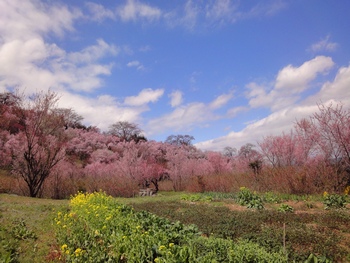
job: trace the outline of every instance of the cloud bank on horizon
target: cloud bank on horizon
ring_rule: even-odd
[[[309,116],[317,110],[317,103],[340,102],[350,108],[350,37],[348,33],[350,2],[343,0],[336,2],[269,0],[242,1],[226,0],[194,1],[151,1],[135,0],[73,3],[67,0],[56,1],[38,0],[0,0],[0,92],[19,90],[27,94],[50,89],[60,94],[60,107],[71,108],[84,117],[85,125],[92,125],[104,130],[117,121],[127,121],[139,124],[148,139],[163,141],[171,134],[189,134],[195,137],[196,146],[204,150],[222,150],[225,146],[238,147],[248,142],[255,143],[265,136],[290,131],[296,119]]]

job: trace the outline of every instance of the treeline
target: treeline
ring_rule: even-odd
[[[101,190],[115,196],[132,196],[138,194],[139,188],[149,188],[180,191],[186,190],[195,192],[214,191],[229,192],[244,186],[257,190],[295,193],[340,192],[350,183],[350,111],[341,105],[319,105],[319,111],[307,119],[298,120],[293,130],[288,133],[277,136],[268,136],[256,145],[246,144],[238,150],[232,147],[226,147],[223,152],[201,151],[192,145],[193,137],[189,135],[170,135],[165,142],[148,141],[137,124],[126,122],[118,122],[111,124],[108,132],[102,132],[95,127],[87,127],[82,124],[83,118],[72,109],[57,108],[58,96],[53,92],[35,94],[28,99],[11,93],[0,94],[0,167],[2,172],[0,178],[0,191],[9,192],[37,197],[65,198],[79,191],[91,192]]]

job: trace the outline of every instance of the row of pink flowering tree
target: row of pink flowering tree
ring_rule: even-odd
[[[117,122],[111,125],[108,132],[103,133],[94,127],[87,127],[82,124],[83,118],[70,109],[57,108],[58,95],[50,91],[47,93],[39,93],[27,98],[9,93],[0,94],[0,169],[8,172],[10,178],[16,178],[16,189],[11,190],[33,196],[47,196],[55,198],[64,198],[78,191],[94,191],[103,190],[115,196],[131,196],[137,194],[140,188],[152,188],[156,191],[166,184],[176,191],[188,190],[197,191],[230,191],[243,185],[262,190],[272,190],[298,193],[315,192],[323,190],[340,191],[350,183],[350,111],[339,104],[319,105],[319,111],[307,119],[298,120],[293,131],[276,136],[267,136],[255,146],[249,143],[244,145],[238,150],[232,147],[226,147],[223,152],[203,152],[192,145],[193,137],[188,135],[170,135],[165,142],[148,141],[142,134],[142,130],[135,124],[127,122]]]

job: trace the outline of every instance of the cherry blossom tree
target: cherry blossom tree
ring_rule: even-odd
[[[328,104],[319,104],[318,107],[319,111],[315,113],[307,120],[301,120],[297,122],[297,129],[304,137],[306,145],[312,145],[314,149],[314,153],[318,156],[322,156],[323,162],[328,164],[328,166],[334,168],[334,190],[339,190],[340,188],[350,184],[350,109],[344,109],[343,105],[339,103],[334,106],[332,102]]]
[[[142,131],[137,124],[128,122],[126,121],[120,121],[113,124],[109,127],[108,134],[110,134],[119,137],[121,141],[127,141],[127,142],[131,141],[135,141],[137,142],[142,141],[146,141],[146,138],[142,135]]]
[[[258,143],[259,146],[262,153],[265,158],[273,167],[277,167],[292,166],[297,164],[297,155],[296,157],[298,142],[296,138],[292,132],[289,134],[284,134],[277,136],[268,136],[264,138],[262,142]]]
[[[30,197],[37,197],[40,193],[44,182],[50,174],[52,169],[65,157],[64,147],[67,139],[64,130],[64,124],[62,116],[54,112],[58,98],[54,92],[49,91],[48,93],[39,93],[35,94],[28,100],[21,100],[18,106],[19,112],[18,116],[23,125],[23,131],[18,132],[13,138],[6,143],[12,153],[12,171],[23,179],[28,187]]]
[[[188,146],[192,145],[192,141],[194,140],[194,137],[190,135],[172,135],[168,136],[165,142],[166,143],[173,145],[177,145],[178,146],[183,145]]]

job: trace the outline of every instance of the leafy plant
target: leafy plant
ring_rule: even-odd
[[[239,204],[248,208],[262,209],[264,208],[262,199],[254,192],[253,194],[248,188],[244,187],[241,187],[237,197],[238,201]]]
[[[204,201],[212,201],[213,198],[211,196],[199,194],[185,194],[181,196],[181,200],[193,202]]]
[[[23,219],[21,220],[15,220],[13,223],[13,227],[11,231],[12,236],[16,239],[20,240],[29,239],[37,239],[37,237],[35,233],[27,228],[25,221]]]
[[[323,199],[323,203],[325,207],[325,209],[329,209],[333,208],[337,209],[341,208],[345,208],[347,201],[347,200],[345,195],[333,194],[329,194],[326,192],[324,192]]]
[[[291,206],[287,204],[281,204],[277,210],[280,212],[288,212],[290,213],[294,212],[294,208]]]
[[[279,196],[273,192],[266,192],[263,196],[263,200],[268,203],[276,203],[276,204],[281,202],[281,200]]]

